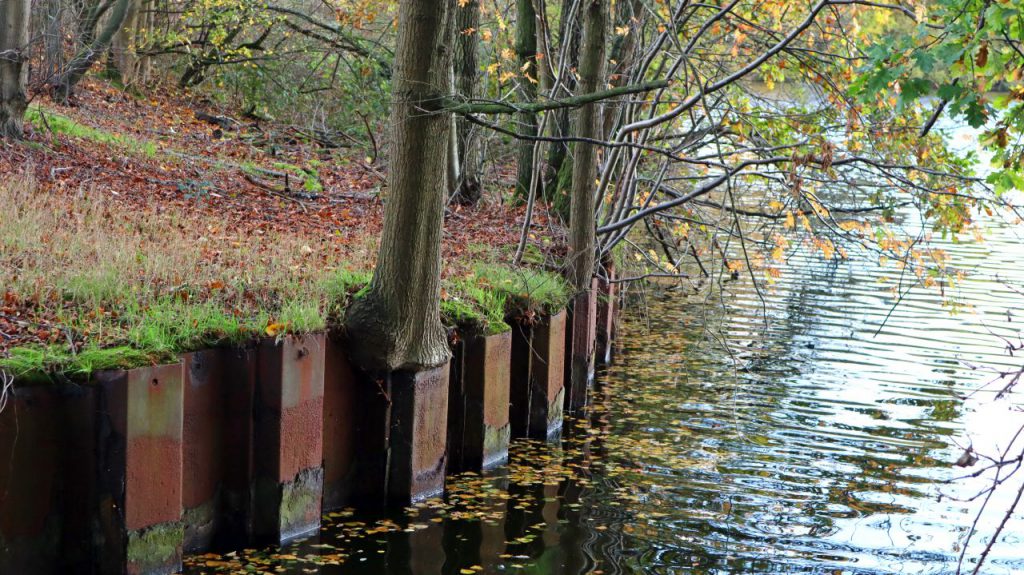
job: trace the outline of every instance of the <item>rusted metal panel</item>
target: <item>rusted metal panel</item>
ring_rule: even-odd
[[[267,338],[259,343],[255,409],[254,450],[254,534],[258,542],[284,543],[313,532],[319,528],[323,482],[322,451],[325,339],[323,333],[297,336],[287,336],[279,341]]]
[[[564,368],[566,356],[566,314],[564,310],[543,320],[534,327],[530,374],[531,386],[529,436],[538,439],[545,439],[558,434],[562,427],[564,396]]]
[[[390,460],[388,468],[387,495],[389,504],[399,506],[434,496],[439,496],[443,491],[446,465],[447,423],[449,362],[441,366],[417,371],[400,370],[390,374],[392,410],[390,424]]]
[[[182,367],[179,363],[124,371],[103,372],[96,377],[98,392],[98,505],[97,518],[100,527],[98,559],[101,572],[156,575],[170,574],[180,570],[183,538],[182,519],[182,464],[183,406]]]
[[[459,342],[454,351],[449,386],[449,470],[453,472],[466,471],[480,471],[504,461],[507,457],[510,432],[509,415],[509,391],[512,333],[507,331],[493,336],[474,336]]]
[[[358,404],[356,394],[356,375],[347,357],[343,342],[338,337],[328,336],[326,343],[324,382],[323,453],[324,465],[324,486],[323,511],[332,511],[348,506],[352,496],[355,478],[356,423]]]
[[[230,548],[247,543],[251,532],[249,489],[252,479],[252,411],[255,359],[254,349],[250,347],[205,349],[183,355],[184,397],[183,440],[183,517],[186,552],[198,552]]]

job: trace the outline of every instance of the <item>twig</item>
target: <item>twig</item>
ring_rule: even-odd
[[[0,414],[2,414],[7,405],[10,391],[13,387],[14,381],[14,377],[4,370],[0,370]]]
[[[248,174],[243,172],[243,177],[248,181],[259,188],[271,194],[284,199],[294,202],[300,206],[304,213],[309,213],[306,204],[302,201],[278,190]]]

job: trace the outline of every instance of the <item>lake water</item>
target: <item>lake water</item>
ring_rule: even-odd
[[[797,249],[777,284],[761,298],[744,279],[729,283],[721,297],[689,296],[676,291],[652,292],[624,318],[616,364],[600,375],[591,413],[568,422],[562,443],[516,442],[509,465],[484,478],[472,475],[450,478],[447,499],[429,501],[404,513],[373,517],[333,513],[319,538],[285,548],[192,558],[190,573],[239,572],[347,574],[596,573],[954,573],[981,501],[960,502],[988,486],[990,475],[949,483],[948,479],[978,470],[953,466],[968,444],[983,454],[996,454],[1024,422],[1020,399],[995,400],[991,372],[970,367],[1019,368],[1022,360],[1007,356],[1001,338],[1018,335],[1021,323],[1008,323],[1008,310],[1024,318],[1024,294],[1014,294],[1005,282],[1024,287],[1024,230],[992,219],[985,242],[939,243],[953,254],[952,264],[968,274],[957,288],[911,288],[897,307],[889,287],[899,284],[899,271],[860,254],[836,263]],[[1024,573],[1024,511],[1012,516],[982,573]],[[1013,476],[992,498],[963,562],[967,573],[1021,485],[1021,477]],[[953,314],[943,300],[958,304]]]

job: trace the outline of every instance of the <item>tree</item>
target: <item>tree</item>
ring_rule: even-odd
[[[354,361],[367,371],[413,370],[441,365],[451,356],[440,320],[441,239],[446,191],[444,186],[451,117],[441,107],[451,92],[451,40],[454,27],[451,0],[402,0],[399,7],[391,114],[391,145],[389,190],[377,263],[368,292],[352,304],[347,313],[346,328],[357,335],[350,350]]]
[[[115,34],[111,44],[109,64],[116,72],[124,85],[131,86],[140,83],[145,83],[148,79],[149,57],[140,54],[139,45],[143,38],[143,32],[151,28],[149,23],[152,13],[148,0],[129,0],[129,4],[123,24]]]
[[[940,0],[930,3],[927,11],[916,14],[914,25],[900,30],[881,30],[877,33],[885,39],[868,49],[866,63],[850,88],[865,105],[878,105],[879,101],[892,100],[899,109],[914,109],[931,97],[935,103],[927,102],[925,120],[912,135],[918,138],[926,137],[943,114],[953,115],[975,128],[985,127],[984,142],[993,152],[997,168],[987,178],[998,194],[1013,188],[1024,189],[1024,89],[1020,86],[1024,73],[1024,26],[1021,22],[1022,9],[1019,2],[995,2],[972,0]]]
[[[120,31],[129,12],[132,0],[96,0],[85,7],[79,21],[76,54],[67,64],[62,72],[49,81],[50,91],[55,100],[65,102],[69,101],[75,87],[88,71],[103,55],[107,53],[116,34]]]
[[[543,189],[546,199],[554,203],[558,207],[564,204],[558,196],[569,188],[564,175],[571,174],[571,168],[565,165],[571,162],[568,143],[562,139],[570,135],[570,118],[569,109],[558,110],[551,125],[551,134],[556,140],[549,148]],[[572,71],[578,68],[581,34],[579,18],[575,17],[578,4],[575,0],[562,0],[561,9],[561,18],[559,22],[559,49],[560,55],[558,69]],[[560,97],[573,93],[576,88],[575,74],[569,73],[560,76],[559,89],[554,95]]]
[[[4,0],[3,5],[3,24],[0,28],[0,135],[5,139],[20,139],[23,135],[23,120],[27,105],[27,82],[28,70],[25,65],[29,40],[30,0]]]
[[[575,146],[570,212],[569,266],[571,283],[577,293],[589,291],[594,272],[596,247],[595,180],[597,169],[597,145],[586,141],[580,141]],[[607,19],[607,13],[604,0],[587,0],[584,18],[583,46],[581,52],[579,94],[591,94],[597,91],[603,79],[606,56],[605,28]],[[581,140],[592,140],[600,137],[599,118],[600,103],[593,102],[579,108],[574,135]]]
[[[519,102],[528,103],[537,100],[539,76],[537,56],[537,15],[532,0],[516,0],[517,14],[515,48],[518,58],[520,77],[518,81]],[[524,200],[529,194],[534,171],[533,154],[533,143],[525,138],[518,142],[517,163],[516,196]],[[527,112],[519,115],[519,132],[527,136],[534,136],[537,131],[537,118],[535,114]]]
[[[469,0],[463,3],[461,1],[456,9],[456,27],[454,67],[456,93],[460,99],[471,100],[476,96],[477,83],[479,74],[477,53],[479,44],[480,8],[478,0]],[[449,169],[455,176],[452,180],[454,188],[452,192],[459,203],[465,205],[472,205],[478,202],[482,194],[481,169],[482,163],[479,130],[463,117],[456,117],[456,139],[455,152],[449,164],[458,167]]]

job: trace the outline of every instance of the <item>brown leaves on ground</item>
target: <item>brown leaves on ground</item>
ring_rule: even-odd
[[[0,145],[0,179],[4,183],[28,176],[36,192],[67,207],[68,218],[73,218],[81,197],[100,198],[130,217],[178,219],[185,249],[195,249],[202,258],[217,259],[226,251],[246,250],[255,261],[280,255],[273,245],[283,239],[300,242],[305,265],[367,269],[373,265],[387,191],[385,167],[366,164],[361,150],[327,149],[297,137],[295,129],[256,120],[240,119],[232,130],[196,118],[196,113],[212,111],[208,103],[193,101],[182,95],[151,95],[139,100],[102,82],[86,82],[73,107],[63,107],[44,100],[37,103],[46,113],[57,114],[139,146],[99,143],[74,135],[49,133],[42,125],[29,129],[29,145]],[[448,206],[443,244],[446,275],[463,273],[473,258],[495,258],[514,249],[522,222],[524,208],[505,206],[496,190],[506,186],[500,181],[492,185],[492,194],[475,207]],[[43,301],[27,305],[7,302],[0,313],[0,351],[29,342],[44,343],[64,335],[50,324]],[[534,215],[538,230],[557,230],[542,213]],[[499,179],[509,178],[511,171],[498,166]],[[533,240],[550,246],[559,242],[544,242],[546,232]],[[218,290],[218,278],[208,280],[210,290]],[[303,179],[315,178],[315,185],[303,185]]]

